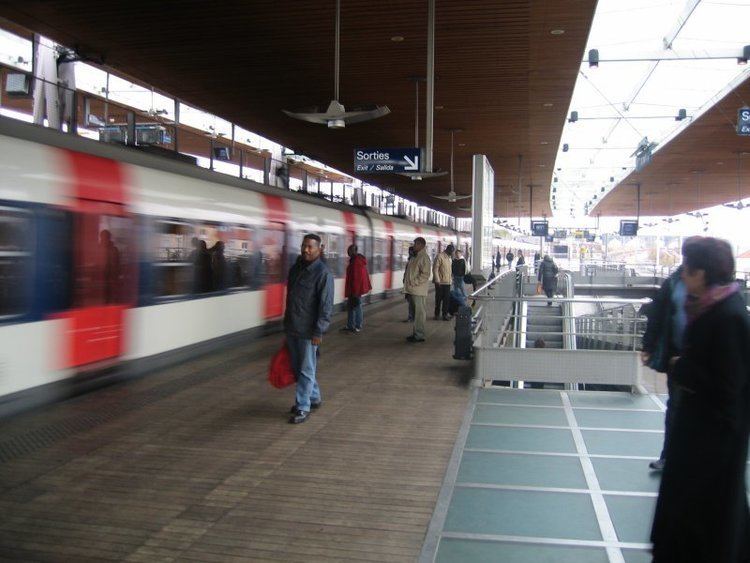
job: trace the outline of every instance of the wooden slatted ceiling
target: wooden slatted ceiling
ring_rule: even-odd
[[[738,153],[745,153],[740,160],[740,195],[744,198],[750,197],[750,138],[736,135],[737,109],[750,105],[750,79],[747,79],[654,155],[650,164],[638,173],[631,173],[592,210],[592,215],[615,216],[630,216],[636,214],[636,184],[641,183],[641,216],[669,216],[738,200]]]
[[[425,74],[427,1],[423,0],[342,1],[341,56],[341,102],[349,109],[368,104],[388,105],[392,113],[384,118],[335,131],[287,118],[281,109],[325,108],[333,95],[334,0],[263,1],[226,3],[165,1],[92,4],[82,0],[26,0],[21,3],[0,0],[0,15],[63,43],[102,57],[107,65],[160,89],[351,174],[353,148],[412,146],[414,137],[414,86],[409,77]],[[456,192],[471,192],[471,154],[487,153],[496,173],[496,210],[510,215],[529,214],[529,184],[534,185],[534,214],[549,213],[549,187],[559,140],[594,11],[596,0],[477,0],[470,2],[438,0],[436,18],[436,71],[435,112],[435,167],[449,170],[451,127],[465,130],[456,136]],[[457,206],[429,196],[449,192],[449,176],[419,183],[395,176],[377,176],[372,181],[412,199],[453,214],[466,215]],[[519,180],[517,155],[524,156]],[[424,116],[422,112],[420,138],[424,144]],[[565,29],[564,35],[550,35],[552,29]],[[389,40],[396,34],[405,37],[401,43]]]

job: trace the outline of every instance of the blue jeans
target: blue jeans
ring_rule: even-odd
[[[348,312],[347,328],[361,330],[363,325],[363,310],[361,297],[350,297],[347,304]]]
[[[311,340],[291,336],[287,336],[287,343],[290,354],[292,368],[297,378],[296,393],[296,404],[298,409],[307,412],[311,410],[311,402],[319,402],[321,398],[320,390],[316,379],[317,357],[317,346],[313,345]]]
[[[465,285],[463,276],[453,276],[453,288],[459,291],[462,296],[466,297]]]

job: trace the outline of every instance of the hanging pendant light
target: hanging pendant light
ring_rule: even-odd
[[[454,188],[454,136],[456,132],[461,132],[461,129],[450,129],[451,137],[451,147],[450,170],[450,192],[446,195],[432,195],[432,197],[445,200],[450,203],[454,203],[460,200],[469,199],[473,196],[469,195],[457,195]]]
[[[346,111],[344,105],[339,102],[340,48],[340,0],[336,0],[335,31],[335,73],[334,98],[324,113],[316,112],[294,112],[283,109],[284,113],[293,118],[308,122],[327,125],[330,129],[342,129],[347,125],[372,120],[386,115],[391,112],[387,106],[378,106],[374,109],[361,111]]]

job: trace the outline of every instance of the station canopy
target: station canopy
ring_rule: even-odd
[[[335,0],[301,0],[293,2],[201,2],[93,3],[81,0],[26,0],[22,2],[0,2],[0,16],[74,49],[81,55],[217,115],[348,174],[353,173],[353,150],[362,147],[410,147],[414,145],[415,77],[426,77],[427,1],[408,0],[390,1],[341,0],[341,36],[340,101],[350,110],[387,105],[392,113],[378,119],[336,130],[290,118],[281,110],[324,111],[333,96]],[[471,194],[471,154],[486,154],[495,170],[495,215],[516,216],[550,213],[550,189],[556,153],[597,1],[593,0],[478,0],[470,2],[436,1],[434,168],[446,171],[450,168],[450,129],[462,129],[455,137],[455,188],[459,194]],[[420,182],[397,176],[373,177],[381,187],[455,216],[467,216],[466,201],[452,203],[430,196],[449,192],[449,175]],[[424,147],[425,99],[421,86],[420,144]]]
[[[750,155],[743,157],[741,153],[750,151],[750,140],[735,133],[738,109],[750,103],[750,88],[745,81],[749,74],[742,54],[748,41],[746,22],[750,16],[750,2],[726,2],[699,0],[630,0],[599,0],[559,148],[553,180],[553,206],[560,215],[588,213],[593,216],[635,216],[639,210],[636,185],[641,185],[640,214],[645,215],[672,215],[750,196],[750,190],[738,189],[738,157],[741,162],[741,184],[750,180]],[[652,152],[650,163],[644,154],[644,167],[636,172],[637,152]]]

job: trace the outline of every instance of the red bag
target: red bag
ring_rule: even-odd
[[[284,341],[283,345],[273,357],[269,368],[268,379],[271,385],[276,388],[284,388],[296,383],[295,375],[292,368],[290,356],[286,341]]]

